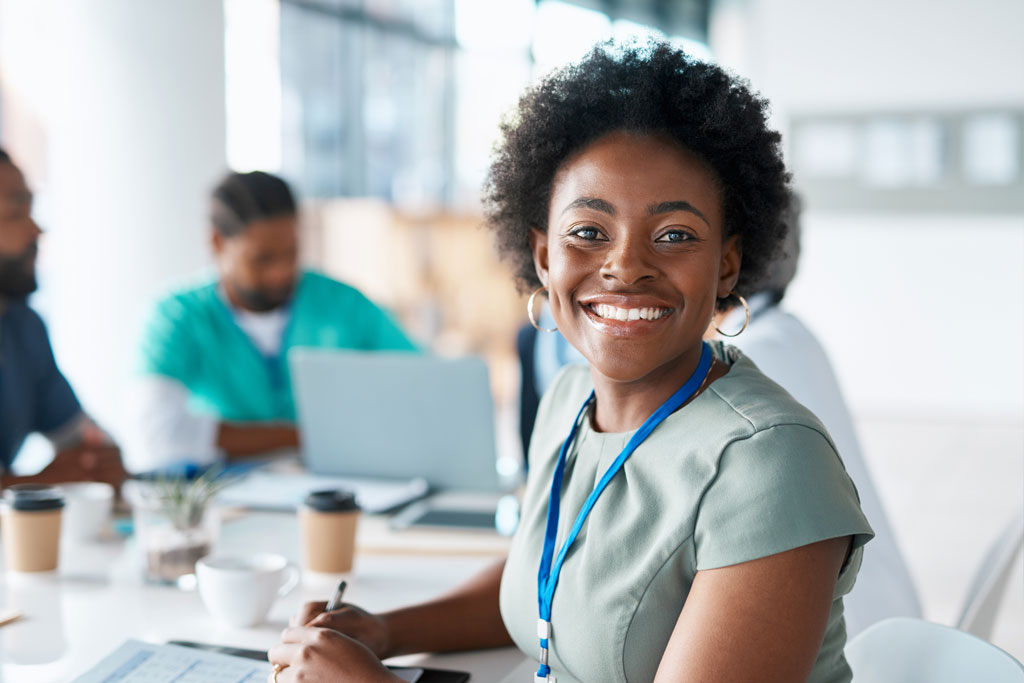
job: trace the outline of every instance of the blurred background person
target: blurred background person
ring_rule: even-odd
[[[31,216],[33,197],[21,172],[4,150],[0,149],[0,487],[21,483],[58,483],[74,481],[101,481],[119,487],[125,476],[118,449],[84,412],[71,387],[56,364],[44,323],[25,299],[37,289],[35,266],[41,230]],[[44,434],[56,450],[53,460],[36,475],[20,476],[11,473],[10,468],[27,436],[36,432]]]
[[[213,190],[210,209],[211,243],[218,274],[214,279],[173,293],[157,304],[142,336],[137,408],[138,443],[131,462],[133,469],[148,470],[184,463],[209,465],[221,454],[233,458],[298,447],[294,403],[287,360],[287,350],[297,346],[368,350],[412,350],[416,348],[394,320],[353,287],[299,267],[298,215],[294,196],[284,180],[263,172],[229,173]]]
[[[870,551],[865,554],[855,587],[844,600],[847,634],[851,637],[877,621],[898,616],[921,618],[922,612],[915,586],[893,532],[856,434],[854,423],[825,350],[813,333],[798,318],[780,307],[786,291],[796,274],[800,253],[801,223],[801,200],[794,194],[783,218],[788,226],[787,235],[778,259],[771,264],[761,289],[747,299],[748,310],[739,304],[716,317],[716,325],[726,337],[743,330],[736,338],[729,340],[750,357],[762,372],[785,388],[794,398],[813,412],[826,426],[858,491],[862,508],[876,534]]]

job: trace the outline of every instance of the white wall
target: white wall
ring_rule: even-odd
[[[120,404],[137,348],[139,323],[156,295],[175,279],[208,264],[205,198],[212,183],[225,168],[223,21],[222,3],[216,0],[0,0],[0,75],[4,90],[4,144],[25,163],[29,178],[39,192],[39,215],[48,233],[41,247],[42,288],[39,302],[49,322],[56,357],[87,408],[111,429],[120,430],[124,412]]]
[[[840,215],[809,211],[804,218],[805,232],[798,279],[787,296],[786,305],[807,320],[829,350],[843,386],[855,410],[861,413],[1019,420],[1024,410],[1024,253],[1024,216],[976,216],[855,214]]]
[[[807,109],[870,109],[876,106],[901,107],[1024,104],[1024,41],[1020,38],[1024,20],[1024,4],[1016,0],[867,0],[858,3],[824,2],[817,0],[751,0],[752,19],[757,28],[747,73],[780,111]]]
[[[814,212],[813,198],[805,220],[806,250],[789,301],[834,352],[836,367],[855,410],[997,417],[1020,422],[1024,408],[1024,292],[1024,215],[838,213]],[[712,35],[714,51],[771,101],[776,124],[785,132],[788,119],[795,114],[908,110],[957,110],[993,106],[1024,108],[1024,4],[1018,0],[943,1],[921,0],[871,0],[859,3],[822,2],[814,0],[749,0],[723,3]]]

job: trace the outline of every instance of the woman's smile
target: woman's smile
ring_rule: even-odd
[[[623,337],[655,333],[662,327],[670,323],[669,318],[675,312],[675,308],[658,299],[625,295],[603,295],[579,300],[580,307],[591,323],[599,332],[613,336]]]

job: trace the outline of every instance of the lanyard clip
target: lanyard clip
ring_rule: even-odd
[[[540,640],[539,660],[540,666],[534,677],[534,683],[556,683],[556,679],[550,675],[548,651],[548,647],[551,630],[551,622],[542,618],[538,618],[537,623],[537,635]]]
[[[537,635],[539,639],[544,640],[550,639],[551,627],[551,622],[542,618],[538,618],[537,623]]]

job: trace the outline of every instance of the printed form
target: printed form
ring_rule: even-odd
[[[265,683],[271,672],[271,664],[239,657],[173,645],[156,645],[133,640],[128,640],[89,671],[76,679],[73,683],[223,683],[229,681],[236,683]]]
[[[273,670],[269,663],[248,658],[170,644],[157,645],[134,640],[128,640],[89,671],[76,679],[72,683],[265,683]],[[388,667],[402,680],[414,683],[420,679],[424,672],[422,668],[400,667]]]

